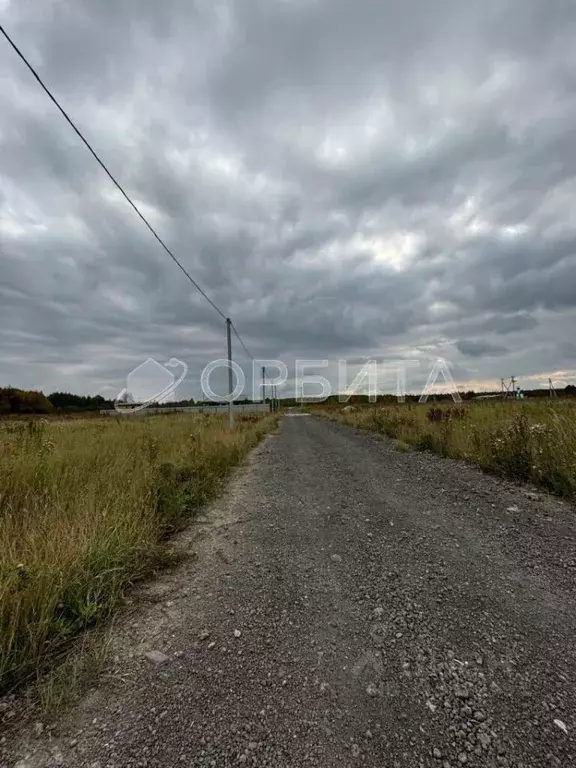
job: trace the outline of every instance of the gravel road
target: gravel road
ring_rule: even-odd
[[[132,604],[115,627],[109,668],[97,687],[57,723],[22,727],[4,736],[0,765],[23,768],[57,765],[78,768],[273,766],[277,768],[305,766],[392,768],[504,766],[524,768],[576,766],[576,517],[572,506],[538,492],[484,475],[475,468],[428,454],[397,452],[390,441],[309,416],[285,417],[279,433],[262,444],[232,483],[228,493],[180,538],[180,546],[191,555],[182,565],[134,592]]]

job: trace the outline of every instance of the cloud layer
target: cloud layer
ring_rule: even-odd
[[[0,0],[1,22],[175,254],[223,311],[230,314],[254,356],[292,362],[297,358],[448,358],[460,384],[488,384],[513,374],[530,387],[554,374],[558,380],[573,380],[576,362],[572,328],[576,318],[576,136],[576,7],[571,0],[487,0],[481,3],[369,0],[169,0],[59,0]],[[120,390],[130,369],[147,358],[186,360],[191,372],[181,394],[197,394],[202,367],[226,352],[222,319],[193,289],[125,203],[4,40],[0,41],[0,384],[91,392]],[[249,362],[238,345],[238,362]]]

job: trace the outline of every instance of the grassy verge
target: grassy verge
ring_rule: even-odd
[[[61,423],[5,422],[0,426],[0,692],[20,682],[57,654],[71,637],[111,612],[127,585],[142,576],[162,558],[162,539],[183,526],[200,506],[217,494],[229,473],[277,422],[276,416],[238,418],[234,433],[228,430],[227,417],[180,415],[145,418],[75,421]]]
[[[346,411],[341,407],[318,409],[318,413],[349,425],[379,432],[401,441],[400,446],[433,451],[448,457],[474,462],[485,470],[525,482],[531,482],[559,495],[573,498],[576,493],[576,403],[570,399],[569,400],[475,403],[457,407],[404,404],[383,407],[377,406],[362,406]]]

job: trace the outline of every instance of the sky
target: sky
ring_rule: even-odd
[[[445,359],[459,388],[492,388],[513,374],[524,388],[576,382],[576,4],[571,0],[403,0],[0,0],[0,22],[171,250],[226,316],[230,316],[254,359],[283,361],[288,368],[287,395],[294,384],[295,360],[328,360],[331,382],[339,359],[348,360],[351,377],[366,359],[418,361],[409,374],[408,390],[417,389],[438,357]],[[9,46],[0,35],[0,385],[112,396],[124,388],[130,372],[146,360],[185,362],[187,373],[177,397],[198,396],[204,366],[227,354],[224,321],[186,279],[126,203]],[[251,361],[234,338],[234,357],[251,381]]]

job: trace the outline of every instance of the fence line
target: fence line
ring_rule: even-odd
[[[227,405],[205,405],[201,406],[144,408],[133,412],[129,409],[119,409],[101,410],[99,414],[108,415],[150,415],[162,413],[172,413],[176,412],[204,414],[225,413],[229,413],[229,406]],[[269,403],[255,403],[251,404],[233,404],[233,412],[238,413],[265,413],[270,411],[271,407]]]

